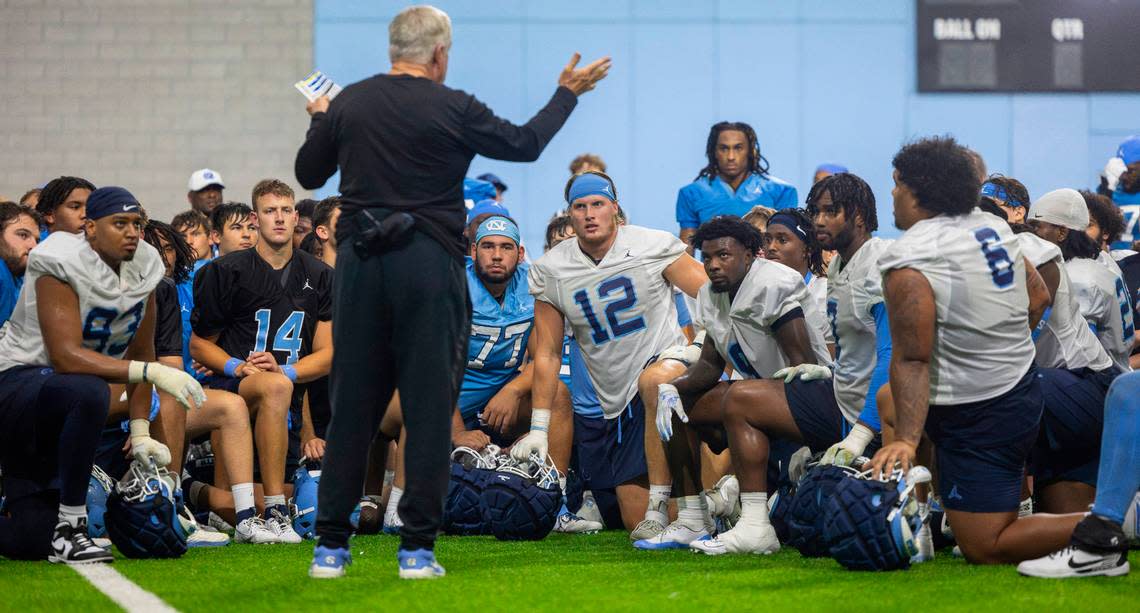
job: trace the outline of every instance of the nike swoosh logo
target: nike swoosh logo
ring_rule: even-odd
[[[1105,559],[1096,559],[1085,562],[1077,562],[1073,559],[1071,559],[1067,562],[1069,567],[1074,570],[1080,570],[1085,569],[1094,570],[1088,567],[1107,562]],[[1111,564],[1110,563],[1105,566],[1110,568]]]

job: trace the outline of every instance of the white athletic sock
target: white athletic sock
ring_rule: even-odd
[[[391,490],[385,513],[386,515],[397,516],[398,506],[404,490],[401,488],[393,486]]]
[[[649,499],[645,519],[648,520],[652,519],[657,521],[664,525],[668,524],[668,503],[671,492],[671,485],[650,485],[649,490]]]
[[[703,496],[699,495],[678,498],[678,520],[687,527],[693,530],[702,530],[705,526],[705,517],[708,513],[708,508]]]
[[[759,527],[765,526],[770,524],[767,504],[768,494],[765,492],[741,492],[740,497],[742,508],[742,512],[739,524],[744,526]]]
[[[86,506],[84,505],[72,506],[60,504],[58,518],[59,522],[66,522],[73,528],[77,527],[79,521],[87,517]]]
[[[255,506],[254,487],[253,483],[232,484],[231,491],[235,507],[235,511],[238,516],[243,516],[243,511],[250,511],[249,517],[253,515]]]

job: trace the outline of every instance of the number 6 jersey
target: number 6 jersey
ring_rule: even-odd
[[[662,231],[627,225],[618,227],[615,243],[597,265],[581,249],[576,239],[564,241],[547,252],[532,266],[529,277],[530,292],[535,298],[552,304],[569,322],[606,418],[616,418],[636,394],[638,375],[652,358],[668,347],[687,342],[677,323],[677,314],[670,283],[663,276],[664,270],[685,253],[684,244],[673,235]]]
[[[147,243],[140,241],[133,259],[121,263],[119,274],[115,273],[90,246],[83,234],[54,232],[29,253],[25,282],[11,318],[0,330],[0,371],[23,365],[51,365],[42,336],[37,309],[36,281],[42,276],[50,276],[70,285],[78,297],[84,347],[120,360],[131,343],[144,315],[148,298],[164,275],[165,268],[157,251]]]
[[[935,306],[934,339],[929,378],[929,403],[933,405],[955,405],[991,399],[1009,391],[1031,368],[1035,353],[1029,330],[1025,263],[1019,241],[1005,222],[996,216],[976,210],[963,216],[941,215],[915,223],[880,256],[879,266],[884,276],[895,269],[913,269],[924,275],[933,290]],[[889,311],[906,306],[888,304]]]

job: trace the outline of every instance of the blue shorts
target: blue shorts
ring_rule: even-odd
[[[619,416],[612,419],[584,417],[574,414],[574,444],[577,455],[581,477],[588,489],[601,489],[614,488],[647,475],[644,441],[645,423],[645,411],[640,397],[636,395]]]
[[[789,410],[802,436],[803,444],[809,447],[813,453],[821,452],[843,439],[851,428],[835,399],[833,380],[829,378],[825,380],[803,381],[796,379],[786,384],[784,388]]]
[[[1115,366],[1099,372],[1085,368],[1073,370],[1050,368],[1039,369],[1038,374],[1044,401],[1044,411],[1039,434],[1032,458],[1032,473],[1040,485],[1061,481],[1076,481],[1096,486],[1106,394],[1111,383],[1121,373]]]
[[[995,398],[959,405],[930,406],[926,424],[926,433],[936,446],[936,461],[939,473],[938,487],[943,506],[952,510],[977,513],[989,513],[1017,511],[1020,501],[1024,468],[1036,438],[1043,408],[1041,388],[1036,369],[1032,368],[1010,391]]]

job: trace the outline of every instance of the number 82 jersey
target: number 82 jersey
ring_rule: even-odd
[[[667,232],[627,225],[618,227],[615,243],[599,263],[594,263],[581,249],[576,239],[564,241],[551,249],[536,262],[530,271],[530,290],[536,299],[548,302],[560,311],[570,324],[606,417],[616,418],[637,393],[638,375],[651,359],[666,348],[687,342],[678,325],[676,308],[671,286],[663,275],[665,269],[685,253],[684,243]]]

